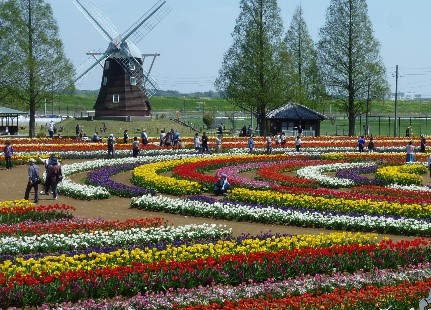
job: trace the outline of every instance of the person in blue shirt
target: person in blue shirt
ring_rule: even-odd
[[[254,152],[254,148],[255,144],[254,141],[253,136],[252,134],[248,140],[248,143],[249,153],[253,153]]]
[[[360,136],[360,138],[358,140],[358,148],[359,152],[363,152],[364,151],[365,143],[366,142],[364,136]]]

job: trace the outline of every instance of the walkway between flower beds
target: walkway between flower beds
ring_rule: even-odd
[[[120,220],[150,217],[161,217],[170,221],[176,226],[191,224],[213,223],[219,225],[225,225],[232,229],[233,234],[237,236],[246,233],[254,235],[263,232],[267,232],[291,234],[311,234],[328,233],[333,231],[316,228],[306,228],[278,225],[268,225],[256,223],[244,222],[238,222],[186,216],[175,214],[169,214],[157,212],[150,212],[129,208],[130,199],[112,196],[111,198],[104,200],[94,200],[90,201],[73,199],[60,194],[59,199],[56,201],[50,196],[41,195],[39,203],[43,205],[56,204],[54,203],[71,205],[77,208],[73,215],[84,217],[93,218],[97,218],[101,217],[108,220]],[[27,165],[13,167],[12,170],[0,169],[0,201],[23,199],[27,176]],[[126,184],[130,184],[131,172],[127,172],[114,176],[115,180]],[[85,173],[72,176],[72,179],[79,182],[85,177]],[[389,236],[392,240],[410,239],[414,239],[400,236]],[[210,192],[208,195],[214,198],[222,199],[222,196],[214,196]],[[63,165],[77,161],[64,160]],[[44,168],[41,164],[39,166],[42,172]]]

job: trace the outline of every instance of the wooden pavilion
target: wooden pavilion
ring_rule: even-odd
[[[298,135],[298,130],[302,130],[302,136],[320,136],[320,122],[328,117],[303,105],[290,102],[282,106],[267,113],[267,117],[266,122],[270,133],[274,135],[279,132],[283,132],[288,136],[294,136]]]
[[[19,131],[20,126],[19,128],[18,117],[21,115],[28,115],[28,112],[25,112],[5,107],[0,107],[0,135],[17,135]]]

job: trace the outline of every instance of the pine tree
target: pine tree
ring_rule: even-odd
[[[223,62],[215,86],[224,96],[231,103],[247,111],[251,111],[258,119],[260,134],[264,135],[269,129],[265,121],[267,111],[279,107],[285,102],[284,91],[286,84],[286,58],[287,54],[283,39],[283,26],[279,8],[276,0],[240,0],[240,13],[233,32],[233,43],[224,56]]]
[[[320,98],[325,97],[325,89],[318,62],[317,52],[313,41],[308,32],[307,26],[303,18],[302,10],[301,6],[298,6],[293,16],[292,21],[284,39],[287,46],[289,56],[288,63],[289,84],[286,90],[286,97],[288,100],[307,105],[314,103]]]
[[[65,56],[62,42],[59,37],[59,30],[50,5],[41,0],[7,0],[0,3],[0,15],[1,55],[7,55],[8,62],[1,65],[0,74],[5,77],[0,80],[2,92],[10,102],[19,102],[22,107],[28,109],[30,114],[29,127],[29,137],[35,137],[35,112],[47,98],[52,98],[54,92],[59,90],[74,89],[73,79],[74,71],[72,64]]]
[[[334,98],[339,99],[344,110],[347,111],[349,123],[349,136],[355,135],[355,121],[357,116],[365,112],[368,98],[382,98],[389,88],[385,76],[385,68],[379,55],[380,44],[374,37],[371,23],[368,16],[367,0],[332,0],[327,12],[325,25],[320,30],[320,39],[318,45],[318,54],[327,90]]]

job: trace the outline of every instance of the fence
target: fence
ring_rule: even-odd
[[[426,116],[422,117],[404,117],[397,117],[396,132],[395,129],[394,117],[382,116],[368,116],[368,130],[366,129],[366,118],[361,116],[356,119],[355,126],[355,135],[361,135],[386,136],[390,137],[397,136],[397,137],[406,136],[406,130],[409,126],[411,130],[410,136],[431,135],[431,117]],[[321,136],[329,136],[336,135],[340,136],[344,135],[348,135],[348,121],[347,117],[336,117],[332,120],[326,120],[321,123]]]

